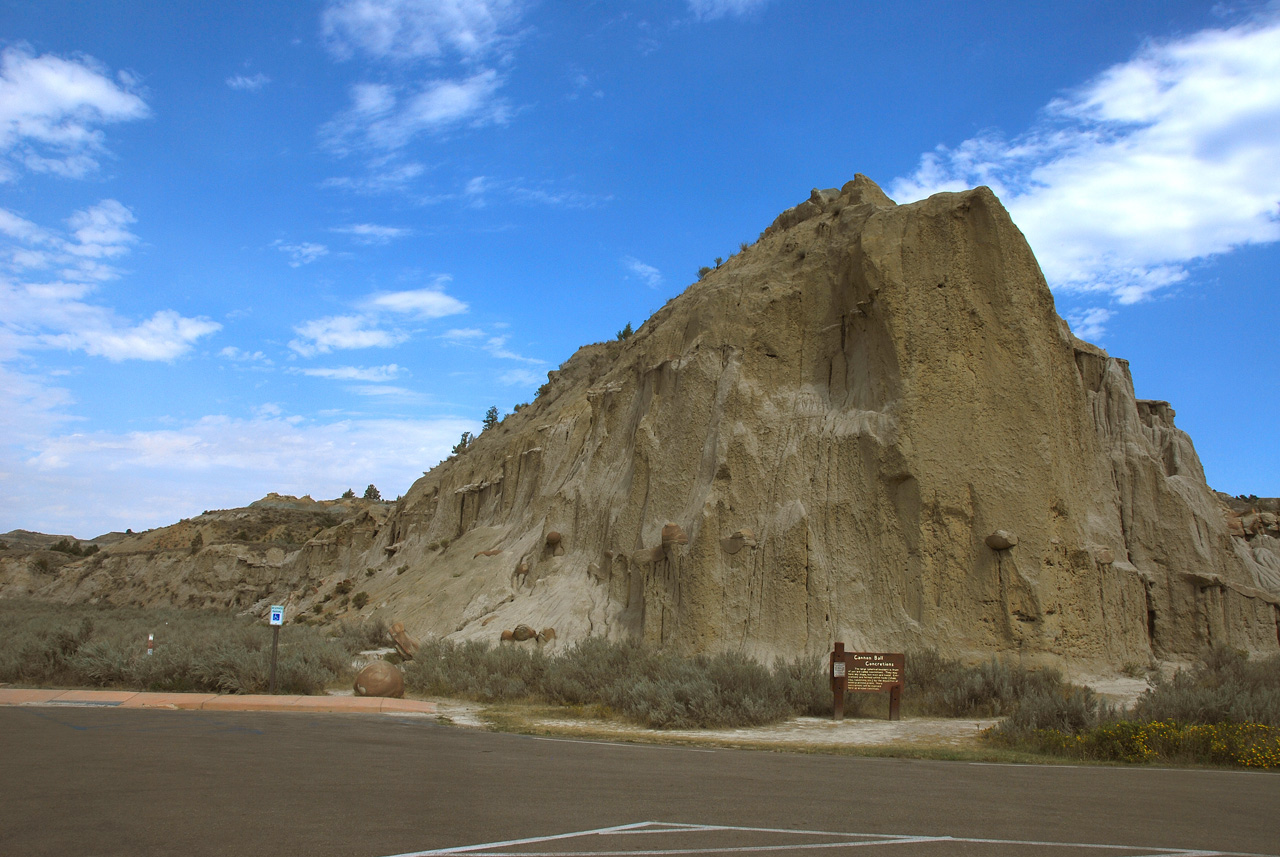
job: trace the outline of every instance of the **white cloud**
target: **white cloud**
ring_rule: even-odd
[[[130,245],[136,242],[138,238],[126,228],[136,221],[131,211],[116,200],[107,199],[87,209],[75,212],[67,221],[73,232],[76,242],[65,245],[68,252],[80,256],[95,258],[111,258],[127,253]]]
[[[638,277],[650,288],[657,288],[663,284],[663,277],[658,269],[630,256],[625,256],[622,261],[629,271]]]
[[[1010,141],[991,133],[925,155],[914,175],[893,182],[889,193],[903,202],[936,192],[987,183],[1000,196],[1033,247],[1051,285],[1060,291],[1108,294],[1122,305],[1137,302],[1186,277],[1186,264],[1245,245],[1280,240],[1280,57],[1280,18],[1272,17],[1147,45],[1131,60],[1110,68],[1078,90],[1048,104],[1037,126]]]
[[[530,370],[522,369],[513,369],[504,372],[498,376],[499,383],[509,386],[516,386],[535,387],[541,385],[545,380],[546,376]]]
[[[1098,341],[1104,336],[1106,323],[1114,316],[1113,312],[1104,308],[1093,307],[1069,314],[1067,318],[1074,334],[1079,338],[1090,341]]]
[[[452,329],[443,334],[442,338],[449,341],[458,342],[468,341],[484,337],[486,335],[482,330],[474,328],[460,328],[458,329]]]
[[[444,293],[442,287],[451,278],[441,277],[436,279],[439,287],[384,293],[373,296],[368,303],[374,308],[431,319],[468,312],[468,304]]]
[[[360,314],[334,316],[306,322],[294,328],[299,337],[289,343],[289,347],[302,356],[311,356],[337,350],[394,346],[410,338],[409,332],[388,329],[382,326],[384,313],[427,320],[468,312],[468,305],[446,294],[443,289],[451,278],[444,274],[435,278],[435,285],[427,288],[374,294],[359,302]]]
[[[39,337],[42,342],[51,346],[83,351],[89,355],[102,356],[114,361],[132,359],[167,361],[185,354],[197,340],[221,329],[221,325],[204,318],[187,318],[171,310],[163,310],[155,313],[150,319],[135,325],[122,324],[107,311],[84,314],[85,327],[58,334],[49,334]]]
[[[437,59],[448,52],[472,60],[489,52],[505,41],[505,33],[518,22],[524,4],[513,0],[343,0],[332,4],[323,13],[322,24],[325,40],[337,57],[345,59],[358,51],[375,58],[396,60]]]
[[[272,245],[289,256],[289,266],[296,268],[311,263],[328,254],[328,249],[325,245],[308,242],[304,242],[296,244],[287,243],[278,239]]]
[[[544,365],[546,361],[539,359],[526,357],[505,348],[509,337],[504,335],[489,338],[483,347],[492,357],[511,360],[537,365]]]
[[[762,9],[770,0],[688,0],[689,8],[698,20],[712,20],[727,16],[743,16]]]
[[[16,167],[78,179],[96,170],[106,150],[100,125],[143,118],[150,114],[147,105],[135,91],[137,81],[121,71],[113,82],[98,62],[86,56],[71,61],[49,54],[35,57],[24,46],[9,47],[0,54],[0,157],[0,181],[13,178]]]
[[[244,91],[255,92],[261,89],[271,82],[271,78],[262,73],[258,73],[251,76],[239,75],[226,78],[226,85],[233,89]]]
[[[123,256],[138,239],[127,227],[135,221],[131,210],[110,198],[73,214],[66,220],[72,232],[64,234],[40,227],[11,212],[0,210],[0,232],[6,240],[0,240],[0,265],[9,269],[10,277],[0,276],[0,304],[6,308],[0,319],[6,347],[0,351],[0,359],[8,359],[21,352],[49,348],[76,350],[115,361],[128,359],[171,360],[188,352],[196,341],[221,329],[219,324],[204,318],[189,318],[169,309],[156,312],[149,319],[136,323],[119,317],[111,308],[86,301],[102,284],[118,276],[120,272],[99,260]]]
[[[325,179],[320,186],[350,190],[357,193],[370,195],[393,192],[402,192],[417,178],[424,173],[426,168],[419,162],[401,162],[392,155],[370,160],[366,175],[360,177],[342,176]]]
[[[207,509],[242,506],[272,491],[323,498],[339,496],[345,488],[376,484],[387,497],[404,492],[421,473],[446,457],[462,431],[479,431],[478,421],[451,417],[424,420],[358,419],[318,422],[281,415],[279,407],[267,406],[255,417],[242,419],[216,414],[169,429],[127,432],[66,432],[42,438],[0,436],[0,471],[5,473],[6,490],[0,493],[0,520],[45,532],[70,532],[85,538],[105,531],[165,525]]]
[[[440,134],[460,126],[477,127],[508,122],[511,112],[510,105],[496,94],[505,81],[494,69],[483,69],[465,78],[431,80],[409,93],[388,84],[358,84],[351,89],[352,106],[322,128],[322,139],[335,153],[344,154],[356,149],[388,152],[403,148],[417,136],[424,134]]]
[[[358,381],[377,383],[393,380],[401,375],[403,370],[395,364],[382,365],[384,366],[364,367],[347,366],[341,367],[319,368],[310,368],[295,370],[302,374],[309,376],[335,380]]]
[[[573,191],[556,190],[545,187],[530,187],[525,185],[521,179],[509,180],[496,180],[486,176],[477,176],[468,180],[461,193],[461,197],[473,208],[484,208],[488,203],[490,195],[500,196],[503,203],[548,205],[555,207],[586,209],[611,200],[612,196],[596,196]],[[440,200],[455,198],[452,194],[436,198]]]
[[[334,350],[346,350],[373,347],[390,347],[405,341],[409,336],[403,332],[386,330],[377,327],[377,319],[361,315],[346,315],[329,317],[308,321],[293,328],[300,338],[290,341],[289,347],[302,356],[328,353]]]
[[[346,390],[357,395],[379,399],[386,402],[411,403],[422,403],[427,401],[427,397],[420,392],[401,387],[384,384],[365,384],[345,387]]]
[[[332,228],[331,231],[336,233],[350,235],[357,243],[370,245],[375,244],[386,244],[394,239],[404,237],[411,234],[411,230],[403,228],[364,223]]]
[[[266,357],[262,351],[249,351],[243,350],[235,346],[226,346],[217,353],[225,359],[235,362],[259,362],[267,365],[271,365],[273,361]]]

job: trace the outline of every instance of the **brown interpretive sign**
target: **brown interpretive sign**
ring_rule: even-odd
[[[901,694],[905,673],[905,655],[900,653],[845,652],[843,643],[837,642],[830,658],[830,672],[833,694],[833,719],[843,720],[844,694],[850,692],[890,693],[889,720],[898,720]]]

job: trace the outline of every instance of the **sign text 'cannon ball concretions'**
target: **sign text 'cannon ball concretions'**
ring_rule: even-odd
[[[900,720],[900,703],[905,671],[905,655],[900,653],[845,652],[843,642],[837,642],[830,658],[830,672],[833,694],[833,720],[843,720],[844,696],[846,692],[890,692],[890,720]]]

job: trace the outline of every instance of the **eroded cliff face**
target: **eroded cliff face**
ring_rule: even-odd
[[[1190,656],[1206,644],[1227,644],[1261,652],[1278,650],[1280,566],[1266,549],[1232,533],[1228,510],[1208,487],[1189,438],[1176,428],[1168,403],[1135,400],[1127,364],[1074,337],[1058,315],[1031,250],[999,202],[986,187],[898,206],[861,175],[840,190],[821,191],[779,217],[757,242],[667,304],[626,341],[585,346],[551,376],[540,397],[421,478],[383,520],[345,521],[279,561],[278,587],[257,587],[258,607],[289,596],[293,612],[310,611],[344,578],[371,595],[371,608],[404,621],[412,633],[491,639],[518,624],[556,628],[558,645],[592,634],[639,639],[688,651],[736,651],[763,658],[826,651],[836,639],[854,648],[901,649],[926,643],[959,654],[1015,653],[1034,662],[1111,665]]]

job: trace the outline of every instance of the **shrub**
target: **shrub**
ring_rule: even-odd
[[[701,279],[708,275],[713,269],[707,266],[703,266],[698,269],[698,278]]]
[[[1181,670],[1168,680],[1157,679],[1152,689],[1139,698],[1133,711],[1134,718],[1142,720],[1168,720],[1184,723],[1258,723],[1280,728],[1280,655],[1252,662],[1246,653],[1226,648],[1218,648],[1204,652],[1202,665],[1190,670]]]
[[[1006,746],[1025,747],[1046,753],[1077,758],[1127,762],[1184,762],[1280,768],[1280,655],[1254,662],[1245,653],[1227,649],[1206,651],[1201,666],[1176,673],[1171,679],[1159,680],[1126,712],[1117,712],[1100,703],[1088,690],[1076,688],[1055,697],[1029,699],[1020,709],[988,733],[989,740]]]
[[[461,435],[459,443],[454,445],[452,448],[452,454],[457,455],[465,452],[473,440],[472,435],[468,432],[464,431]]]
[[[482,431],[486,431],[496,426],[499,421],[499,413],[496,406],[491,406],[486,412],[485,416],[482,423]]]
[[[352,499],[355,497],[355,493],[353,489],[349,488],[341,495],[341,499]]]
[[[333,591],[335,594],[342,595],[346,595],[352,592],[354,587],[353,581],[349,579],[343,579],[336,584]]]
[[[361,591],[354,594],[351,601],[352,605],[358,610],[362,609],[368,604],[370,597],[368,593],[364,591]]]
[[[115,687],[163,691],[260,692],[267,690],[271,634],[267,626],[250,618],[217,612],[53,604],[9,598],[0,603],[0,681],[42,685]],[[322,637],[318,631],[294,625],[283,633],[279,653],[276,687],[285,693],[320,693],[330,683],[350,675],[349,653],[341,640]],[[155,633],[155,654],[147,655],[147,634]]]
[[[362,499],[372,501],[381,501],[382,497],[379,491],[374,484],[369,484],[364,493]]]
[[[624,328],[618,331],[615,338],[619,341],[624,341],[630,338],[634,332],[631,323],[628,321]]]
[[[491,647],[475,642],[456,644],[438,640],[427,642],[405,669],[407,685],[430,694],[460,695],[484,701],[529,699],[590,708],[658,728],[688,728],[744,726],[778,721],[796,713],[830,713],[830,692],[817,663],[776,664],[773,670],[737,655],[683,657],[631,643],[613,643],[600,638],[589,638],[551,658],[539,650],[512,646]]]

